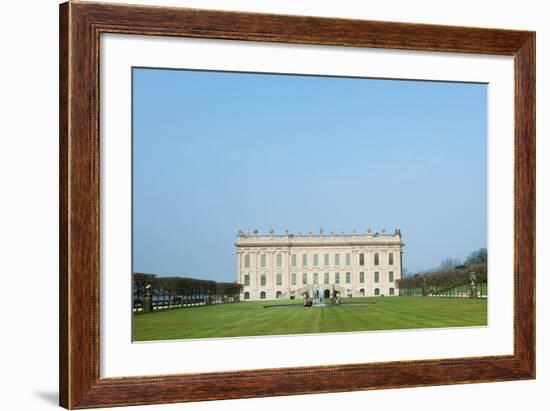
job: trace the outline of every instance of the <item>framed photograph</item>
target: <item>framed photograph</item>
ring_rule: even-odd
[[[535,32],[523,31],[79,2],[60,5],[60,405],[69,409],[528,379],[535,378]]]

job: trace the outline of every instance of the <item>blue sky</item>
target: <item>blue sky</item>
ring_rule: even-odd
[[[363,231],[401,228],[404,240],[404,266],[410,273],[431,268],[447,257],[464,259],[470,252],[487,245],[487,86],[479,84],[239,73],[134,68],[133,76],[133,209],[134,271],[231,281],[235,278],[235,240],[238,229],[265,232],[272,227],[278,233],[326,229]]]

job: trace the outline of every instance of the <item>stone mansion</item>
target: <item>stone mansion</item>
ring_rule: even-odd
[[[388,296],[399,295],[395,281],[401,277],[403,244],[400,230],[396,230],[392,233],[372,233],[370,229],[364,234],[323,234],[322,228],[319,234],[298,234],[274,235],[272,229],[268,235],[248,234],[239,231],[236,244],[237,264],[237,282],[244,285],[241,295],[241,300],[269,300],[283,298],[302,298],[303,293],[321,289],[324,298],[330,298],[338,294],[343,298],[361,296]]]

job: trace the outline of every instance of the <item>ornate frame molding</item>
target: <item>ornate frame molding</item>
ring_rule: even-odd
[[[60,5],[60,357],[60,405],[67,408],[84,408],[329,392],[527,379],[535,378],[535,32],[309,17],[227,12],[179,8],[106,4],[73,1]],[[114,33],[259,41],[449,52],[513,55],[515,62],[515,237],[514,355],[502,356],[293,368],[118,378],[99,378],[99,231],[99,53],[101,33]]]

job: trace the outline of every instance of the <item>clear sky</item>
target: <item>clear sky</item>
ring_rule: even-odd
[[[271,228],[281,235],[287,228],[294,233],[322,228],[358,232],[401,229],[404,241],[404,267],[410,272],[433,268],[447,257],[464,259],[470,252],[487,245],[487,128],[486,120],[487,86],[480,84],[192,71],[135,68],[133,80],[133,201],[134,271],[229,281],[235,280],[235,244],[237,230],[266,232]]]

